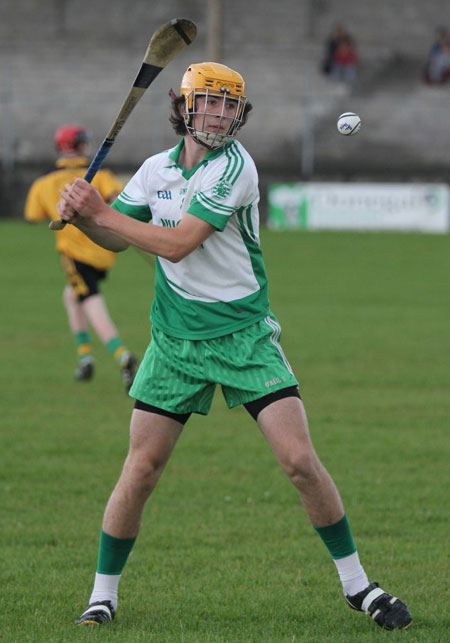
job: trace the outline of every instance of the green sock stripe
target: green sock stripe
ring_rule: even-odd
[[[332,558],[337,559],[343,558],[352,554],[357,550],[354,542],[349,523],[345,514],[342,519],[332,525],[324,527],[313,527],[317,532],[328,549]]]
[[[111,536],[103,531],[101,531],[99,543],[97,573],[112,575],[120,575],[124,567],[135,542],[136,538],[132,538],[122,539]]]
[[[105,344],[105,345],[108,351],[113,355],[114,355],[115,351],[123,345],[123,343],[119,336],[116,337],[111,339]]]
[[[74,334],[75,340],[77,346],[84,344],[89,344],[91,343],[91,339],[89,333],[85,331],[81,332],[78,332]]]

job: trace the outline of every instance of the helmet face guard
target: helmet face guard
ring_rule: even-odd
[[[185,100],[184,122],[189,133],[198,143],[210,149],[215,149],[222,146],[234,137],[242,122],[242,117],[246,101],[246,97],[227,98],[226,94],[218,95],[207,89],[194,89],[192,93],[192,108],[188,110],[187,104],[189,97]],[[209,132],[207,122],[212,116],[214,120],[214,129]],[[212,101],[219,104],[219,110],[210,111],[209,107]]]
[[[202,63],[190,65],[183,78],[181,86],[181,94],[184,98],[184,108],[183,117],[188,132],[196,142],[209,149],[215,149],[221,147],[234,137],[241,124],[247,99],[245,95],[245,86],[242,76],[224,65],[216,63]]]

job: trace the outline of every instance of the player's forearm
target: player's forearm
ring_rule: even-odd
[[[84,180],[77,178],[72,185],[66,184],[65,190],[59,190],[61,197],[57,205],[57,211],[63,221],[73,224],[77,227],[93,241],[105,249],[117,252],[125,250],[130,245],[119,236],[101,226],[101,219],[104,212],[116,213],[111,207],[106,204],[98,190]]]
[[[192,251],[197,244],[191,244],[188,239],[178,232],[176,228],[165,228],[138,221],[115,211],[109,207],[109,212],[105,209],[102,213],[101,220],[101,225],[104,230],[110,234],[118,237],[128,244],[167,259],[173,262],[177,262]]]
[[[72,222],[76,226],[94,242],[104,248],[114,252],[121,252],[129,247],[129,243],[118,235],[103,227],[96,224],[90,219],[83,217],[78,217]]]

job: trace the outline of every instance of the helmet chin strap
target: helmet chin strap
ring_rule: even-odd
[[[199,130],[194,130],[193,128],[189,128],[193,130],[191,134],[193,139],[201,145],[209,149],[216,149],[222,146],[228,142],[232,137],[228,135],[223,135],[215,133],[206,132]]]

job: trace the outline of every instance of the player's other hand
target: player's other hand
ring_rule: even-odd
[[[84,218],[89,219],[96,223],[100,223],[101,214],[106,205],[102,197],[96,188],[82,178],[78,178],[71,184],[66,184],[65,190],[59,190],[61,197],[58,203],[58,213],[61,218],[66,221],[73,222],[78,215]]]
[[[61,219],[66,222],[73,222],[77,214],[76,210],[72,207],[71,207],[64,196],[66,193],[61,190],[59,190],[61,197],[57,204],[57,212]],[[66,185],[66,189],[70,188],[70,185]]]

